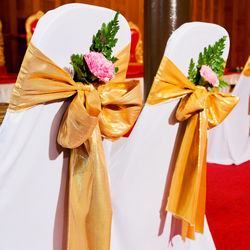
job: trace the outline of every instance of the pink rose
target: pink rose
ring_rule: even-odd
[[[111,79],[115,77],[115,73],[114,75],[115,70],[115,66],[111,61],[107,60],[105,56],[101,53],[97,52],[91,52],[87,54],[84,57],[89,69],[93,75],[94,74],[97,77],[102,81],[107,82]]]
[[[211,68],[211,67],[204,65],[203,64],[200,70],[200,75],[207,81],[215,87],[218,87],[219,85],[219,80],[217,76],[213,71]]]

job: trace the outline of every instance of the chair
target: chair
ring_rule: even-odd
[[[58,146],[56,142],[57,131],[63,114],[69,102],[60,101],[33,107],[23,112],[15,113],[8,110],[0,130],[0,157],[1,161],[0,178],[1,187],[0,192],[2,198],[0,202],[0,240],[2,249],[51,250],[65,250],[66,228],[65,216],[67,204],[65,198],[68,169],[68,151]],[[81,4],[69,4],[50,11],[40,18],[31,40],[34,45],[57,64],[61,68],[69,67],[70,57],[73,53],[87,53],[93,36],[103,22],[109,22],[114,16],[115,12],[111,10],[94,6]],[[118,34],[118,42],[114,50],[114,55],[130,42],[130,32],[128,24],[124,17],[119,17],[120,30]]]
[[[27,45],[28,45],[35,30],[37,24],[39,20],[44,14],[43,12],[39,10],[38,12],[32,15],[27,18],[25,23],[26,37]]]
[[[209,131],[207,162],[228,165],[234,164],[238,165],[247,161],[250,160],[250,113],[249,109],[250,101],[250,62],[249,58],[245,66],[245,70],[241,73],[240,77],[232,93],[232,94],[240,97],[240,101],[237,105],[224,121],[223,123]]]
[[[136,78],[143,77],[144,74],[142,73],[144,72],[143,65],[143,45],[142,41],[141,34],[139,27],[132,22],[129,22],[129,24],[131,32],[131,42],[130,61],[128,67],[127,74],[126,78]]]
[[[5,103],[6,89],[5,91],[6,86],[5,88],[4,86],[4,91],[1,85],[1,75],[6,75],[5,59],[4,54],[4,41],[2,31],[2,23],[0,19],[0,126],[1,124],[3,119],[7,108],[8,104]]]
[[[5,65],[4,50],[4,41],[2,31],[2,23],[0,19],[0,74],[3,73],[4,68],[2,67]]]
[[[174,163],[177,155],[177,151],[183,131],[181,126],[175,118],[175,113],[179,100],[175,100],[170,102],[154,105],[152,106],[146,103],[126,143],[118,150],[112,154],[109,164],[109,170],[111,185],[111,192],[113,208],[114,211],[112,229],[114,233],[111,242],[112,249],[127,250],[136,250],[140,249],[147,250],[158,249],[156,250],[175,249],[210,250],[215,248],[206,220],[205,221],[204,234],[200,234],[196,233],[194,241],[188,239],[184,242],[181,238],[180,234],[181,226],[180,221],[171,217],[171,213],[165,211],[167,202],[166,197],[169,191],[173,170]],[[220,26],[213,24],[195,22],[184,24],[173,33],[169,39],[164,54],[187,76],[190,59],[193,58],[196,62],[200,51],[210,44],[212,44],[224,35],[228,36],[227,32]],[[229,50],[229,43],[227,39],[226,47],[223,56],[226,60]]]
[[[138,63],[142,64],[143,62],[143,46],[141,37],[141,33],[139,27],[132,22],[130,20],[129,24],[131,32],[131,46],[130,63]]]
[[[0,114],[1,112],[0,119],[0,126],[5,113],[5,112],[7,108],[7,104],[9,101],[9,97],[16,79],[17,74],[13,73],[8,73],[5,65],[4,46],[4,38],[2,32],[2,24],[0,20]]]

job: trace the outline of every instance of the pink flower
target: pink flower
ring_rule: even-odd
[[[203,64],[200,70],[200,73],[203,78],[215,87],[218,87],[219,85],[219,80],[217,76],[213,71],[211,68],[211,67],[204,65]]]
[[[102,81],[107,82],[111,79],[115,77],[115,73],[114,75],[115,70],[115,66],[111,61],[107,60],[105,56],[101,53],[97,52],[91,52],[87,54],[84,57],[89,69],[93,75],[94,74],[97,77]]]

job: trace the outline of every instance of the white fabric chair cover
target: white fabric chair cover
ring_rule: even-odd
[[[235,164],[237,165],[250,160],[250,94],[250,76],[246,76],[241,74],[240,78],[234,89],[232,94],[240,97],[239,103],[236,106],[224,121],[219,126],[214,128],[209,131],[208,148],[207,161],[211,163],[223,164],[227,165],[231,164]]]
[[[66,249],[65,238],[65,208],[66,202],[65,195],[67,183],[68,151],[59,147],[56,142],[57,133],[62,116],[68,104],[63,102],[57,102],[36,106],[23,112],[15,113],[8,111],[0,129],[0,160],[1,164],[0,173],[0,249],[7,250],[59,250]],[[101,26],[103,22],[108,22],[114,17],[115,12],[108,9],[82,4],[70,4],[58,8],[45,14],[39,21],[31,41],[40,50],[62,68],[69,67],[70,57],[73,53],[85,53],[89,51],[93,36]],[[114,50],[114,55],[130,42],[130,30],[126,19],[119,14],[120,29],[118,33],[118,43]]]
[[[181,232],[181,226],[180,221],[171,218],[170,212],[166,217],[165,209],[167,201],[163,199],[165,191],[168,194],[173,168],[173,161],[176,156],[176,146],[179,142],[177,136],[179,124],[175,119],[175,110],[179,100],[152,106],[147,104],[145,105],[130,136],[124,144],[116,142],[111,150],[111,160],[108,165],[111,182],[111,191],[113,210],[113,218],[111,244],[111,250],[151,250],[153,249],[158,250],[175,249],[210,250],[215,248],[206,220],[205,221],[204,234],[196,234],[196,240],[190,240],[182,241],[180,234]],[[204,47],[212,44],[224,35],[228,36],[227,31],[218,25],[195,22],[183,25],[172,34],[166,46],[165,54],[187,77],[189,64],[191,57],[197,62],[199,52],[203,51]],[[227,39],[226,46],[223,56],[226,60],[229,50],[229,39]]]

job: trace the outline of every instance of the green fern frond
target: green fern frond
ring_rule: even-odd
[[[219,84],[218,88],[228,87],[230,85],[228,83],[221,79],[219,79]]]
[[[112,56],[112,50],[115,46],[117,42],[118,39],[116,38],[115,37],[119,29],[119,22],[118,18],[119,12],[116,12],[114,19],[110,21],[107,25],[104,22],[102,25],[102,29],[98,30],[97,34],[93,36],[92,44],[90,48],[90,51],[101,52],[106,58],[114,63],[114,62],[118,60],[117,58]]]
[[[195,62],[194,64],[193,57],[190,61],[188,75],[189,80],[196,85],[204,85],[204,80],[200,75],[199,71],[202,65],[206,65],[211,67],[211,69],[215,72],[219,79],[223,74],[225,69],[225,63],[226,63],[222,56],[225,46],[225,42],[227,38],[228,37],[224,36],[217,41],[216,41],[214,45],[213,46],[209,45],[209,46],[204,48],[203,52],[200,53],[198,59],[197,65],[195,68]],[[220,79],[220,83],[219,88],[222,87],[226,86],[225,84],[229,85],[228,84]]]
[[[188,72],[189,78],[190,81],[195,84],[196,79],[197,71],[195,67],[195,63],[194,63],[193,59],[191,59]]]
[[[119,23],[118,18],[119,12],[116,12],[114,19],[110,21],[107,25],[103,23],[101,28],[93,37],[92,44],[89,51],[93,51],[102,53],[106,58],[114,63],[114,62],[118,60],[119,59],[113,56],[112,55],[112,50],[115,46],[117,42],[117,38],[115,38],[116,35],[119,29]],[[93,83],[98,81],[97,77],[91,73],[86,62],[84,58],[84,55],[74,54],[71,56],[71,60],[70,64],[73,66],[74,70],[74,78],[73,76],[74,81],[78,82],[89,83]],[[119,72],[118,71],[118,67],[115,68],[115,73]]]
[[[117,38],[115,38],[116,35],[119,29],[119,23],[118,18],[119,12],[116,12],[114,19],[110,21],[107,25],[103,23],[101,28],[93,37],[92,46],[91,44],[90,51],[101,52],[106,58],[114,63],[114,62],[118,60],[119,59],[113,56],[112,55],[112,50],[115,46],[117,42]],[[74,70],[74,75],[73,79],[77,82],[90,83],[98,81],[97,77],[91,73],[84,58],[84,55],[74,54],[71,56],[71,60],[70,64],[73,66]],[[115,67],[115,73],[117,73],[119,68]]]

